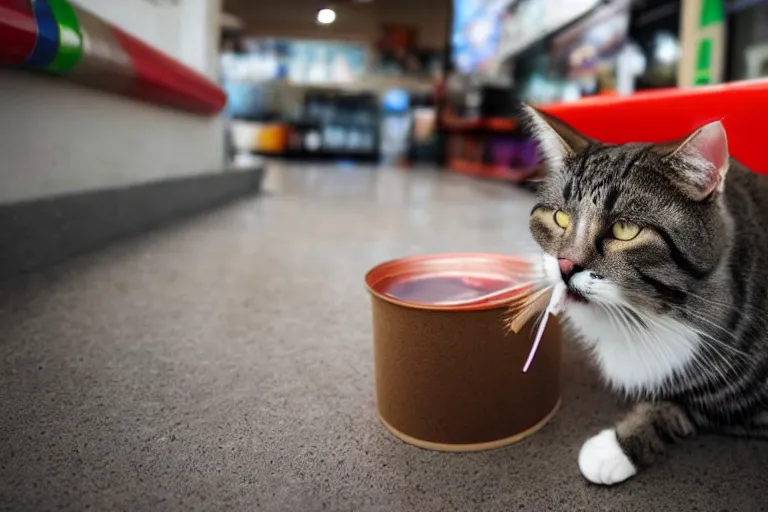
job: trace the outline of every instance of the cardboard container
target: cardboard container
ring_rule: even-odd
[[[526,291],[527,264],[523,260],[509,256],[488,254],[443,254],[412,257],[383,263],[367,273],[366,282],[372,297],[376,392],[379,417],[386,428],[403,441],[424,448],[447,451],[474,451],[500,447],[520,440],[537,431],[555,414],[560,402],[561,335],[556,319],[551,319],[534,362],[526,374],[522,369],[532,344],[532,325],[525,326],[518,334],[509,333],[505,326],[509,301]]]

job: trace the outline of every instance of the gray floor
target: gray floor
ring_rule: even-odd
[[[608,489],[588,485],[577,472],[576,455],[581,442],[619,414],[615,400],[604,392],[578,349],[567,348],[564,363],[564,408],[547,427],[524,443],[495,451],[471,454],[445,454],[419,450],[396,441],[377,422],[374,407],[369,303],[361,280],[366,270],[384,259],[415,253],[447,250],[513,252],[530,243],[525,226],[532,197],[511,187],[432,173],[319,168],[273,169],[267,185],[270,194],[227,207],[0,288],[0,510],[197,510],[332,511],[575,510],[731,511],[768,510],[768,443],[706,437],[676,447],[668,459],[630,482]]]

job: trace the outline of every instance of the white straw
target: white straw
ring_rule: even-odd
[[[532,363],[537,351],[547,323],[550,315],[559,313],[562,308],[562,304],[565,297],[565,293],[566,289],[564,283],[559,283],[554,286],[550,300],[545,310],[537,331],[532,347],[525,364],[523,368],[523,373],[527,372]]]

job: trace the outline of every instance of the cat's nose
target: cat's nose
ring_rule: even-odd
[[[575,263],[571,260],[566,258],[559,258],[558,263],[560,271],[563,281],[567,284],[572,276],[576,273],[584,269]]]

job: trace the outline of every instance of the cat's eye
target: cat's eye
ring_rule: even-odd
[[[614,238],[618,240],[624,241],[628,241],[634,239],[639,233],[641,229],[638,225],[632,223],[620,221],[613,224],[612,229],[612,233]]]
[[[557,225],[565,230],[570,224],[570,216],[566,213],[558,209],[554,214],[554,220]]]

